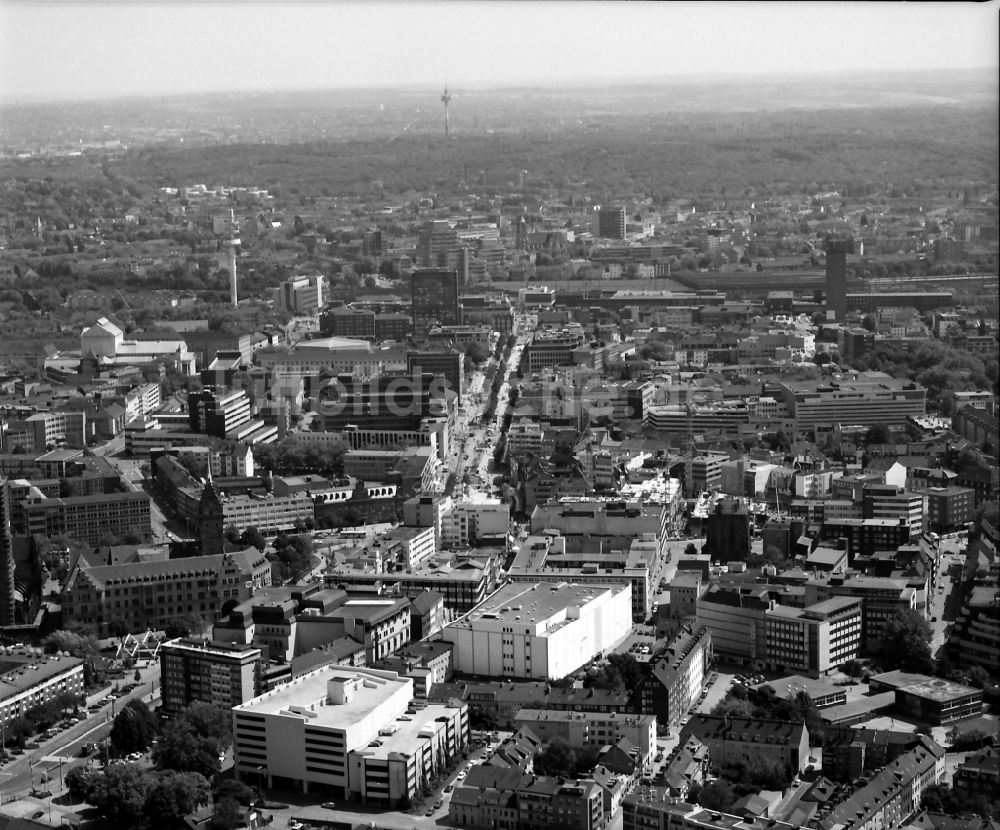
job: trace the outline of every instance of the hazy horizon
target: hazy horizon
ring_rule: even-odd
[[[547,1],[438,0],[419,2],[199,2],[24,2],[0,1],[0,102],[27,104],[82,100],[220,94],[289,93],[378,89],[405,90],[443,87],[461,90],[687,82],[733,78],[805,79],[840,74],[995,72],[1000,68],[1000,0],[983,3],[823,2],[676,3]]]

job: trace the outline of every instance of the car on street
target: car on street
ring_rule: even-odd
[[[326,802],[321,805],[324,809],[334,810],[337,809],[337,805],[333,802]]]

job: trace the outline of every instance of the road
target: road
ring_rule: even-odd
[[[139,670],[142,679],[136,688],[114,701],[101,701],[103,697],[112,692],[111,686],[88,697],[88,706],[101,702],[101,710],[88,714],[81,722],[38,744],[38,748],[17,756],[0,770],[0,791],[4,802],[17,798],[28,796],[33,786],[48,789],[56,796],[60,793],[65,774],[74,767],[89,764],[91,760],[80,756],[80,749],[84,743],[101,743],[108,735],[114,715],[130,700],[142,699],[153,706],[159,694],[159,665],[155,663]],[[133,683],[132,671],[118,684]],[[42,780],[45,775],[49,780]]]
[[[150,497],[150,532],[154,542],[166,542],[174,535],[186,535],[178,523],[174,528],[170,526],[170,520],[155,500],[149,484],[142,471],[143,460],[124,456],[124,438],[120,436],[94,449],[94,454],[104,457],[117,471],[125,484],[130,490],[146,492]]]
[[[956,617],[959,610],[961,583],[961,569],[964,567],[966,540],[954,538],[940,540],[937,563],[928,599],[928,616],[932,631],[931,650],[932,655],[938,656],[946,641],[951,624]]]
[[[476,370],[471,377],[458,413],[448,454],[440,466],[433,487],[434,494],[445,494],[449,477],[454,474],[454,483],[448,495],[458,499],[469,496],[496,497],[499,493],[492,480],[493,457],[501,432],[502,421],[509,404],[510,378],[519,364],[521,353],[527,340],[527,334],[518,334],[521,317],[516,317],[513,332],[517,338],[507,361],[498,365],[491,356],[488,366],[494,366],[502,379],[494,415],[489,424],[485,425],[480,422],[489,401],[489,392],[486,386],[487,371]]]

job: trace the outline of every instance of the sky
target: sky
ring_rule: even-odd
[[[452,88],[679,75],[809,73],[848,70],[894,70],[998,67],[1000,54],[1000,2],[640,2],[629,0],[421,0],[415,2],[323,0],[229,0],[120,0],[113,2],[42,0],[0,0],[0,98],[9,102],[205,92],[443,85],[446,80]]]

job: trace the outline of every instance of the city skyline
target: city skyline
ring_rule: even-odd
[[[0,97],[4,102],[230,92],[429,86],[461,91],[479,86],[556,84],[698,76],[795,74],[992,68],[998,66],[998,0],[982,3],[752,3],[474,2],[459,0],[407,3],[299,2],[283,4],[259,3],[114,2],[70,4],[9,2],[0,3]]]

